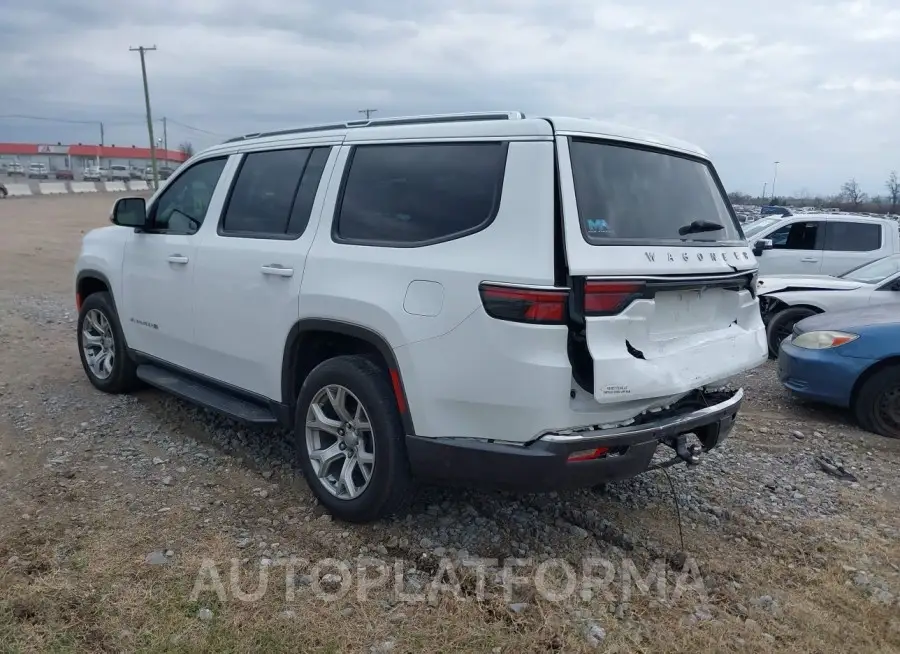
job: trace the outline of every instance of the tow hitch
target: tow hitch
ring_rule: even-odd
[[[673,438],[670,437],[660,441],[675,450],[676,455],[670,459],[650,466],[647,470],[654,470],[666,468],[685,462],[690,466],[699,464],[702,446],[698,443],[687,444],[687,434],[681,434]]]

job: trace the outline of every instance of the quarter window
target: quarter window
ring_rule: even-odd
[[[158,199],[153,210],[153,230],[192,234],[196,232],[202,224],[212,197],[227,160],[225,157],[205,160],[193,165],[176,178]]]
[[[507,146],[505,142],[457,143],[362,145],[354,149],[334,227],[335,239],[374,245],[403,246],[423,245],[459,237],[480,230],[492,221],[499,207],[506,162]]]

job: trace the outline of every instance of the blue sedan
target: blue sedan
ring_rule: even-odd
[[[874,306],[850,311],[828,312],[812,316],[796,323],[792,334],[781,343],[778,360],[778,375],[783,385],[800,397],[851,409],[860,425],[866,430],[889,437],[900,438],[900,309],[896,306]]]

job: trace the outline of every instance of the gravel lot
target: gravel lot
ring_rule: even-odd
[[[359,526],[335,523],[317,506],[298,472],[289,434],[245,428],[148,389],[127,397],[108,397],[91,388],[80,368],[76,347],[72,268],[82,233],[105,222],[112,199],[91,196],[25,199],[0,204],[0,498],[0,651],[340,651],[363,652],[442,651],[522,652],[527,651],[900,651],[900,511],[897,477],[900,443],[862,432],[841,412],[800,404],[782,390],[769,363],[742,379],[748,397],[734,435],[696,467],[656,472],[600,490],[528,496],[425,487],[407,516],[382,524]],[[591,560],[604,562],[593,578],[607,583],[585,584],[584,564]],[[198,575],[206,560],[226,589],[218,597],[210,577]],[[258,598],[237,597],[258,587],[262,574],[269,577]],[[343,564],[352,579],[345,595],[339,589]],[[503,570],[525,579],[505,588]],[[684,544],[680,539],[673,487],[678,499]],[[575,572],[575,586],[567,589],[565,569]],[[374,587],[363,588],[359,565]],[[325,557],[336,560],[317,569],[314,564]]]

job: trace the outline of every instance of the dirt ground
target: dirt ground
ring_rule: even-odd
[[[735,431],[724,445],[695,468],[652,473],[603,489],[547,495],[523,496],[424,487],[407,516],[363,527],[333,522],[316,504],[298,471],[288,433],[245,428],[148,389],[126,397],[105,396],[92,388],[81,369],[76,346],[73,267],[82,234],[107,223],[113,195],[0,200],[0,652],[248,652],[305,651],[314,652],[749,652],[899,652],[900,643],[900,509],[897,477],[900,443],[862,432],[841,412],[797,403],[780,388],[770,363],[744,377],[747,400]],[[854,479],[841,479],[822,470],[822,456],[844,466]]]

